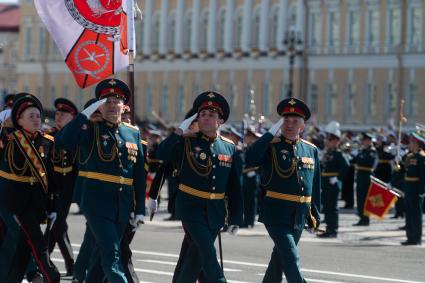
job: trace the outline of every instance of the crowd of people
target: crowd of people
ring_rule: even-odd
[[[67,276],[72,276],[74,282],[106,282],[117,283],[140,282],[132,264],[130,244],[136,231],[147,215],[152,218],[157,211],[161,188],[167,182],[169,220],[180,220],[185,233],[172,282],[227,282],[218,261],[214,243],[220,232],[226,231],[234,236],[240,227],[249,229],[262,222],[275,245],[262,282],[281,282],[284,274],[289,283],[306,282],[301,272],[297,244],[305,227],[316,232],[319,238],[334,238],[338,236],[339,199],[345,200],[345,208],[356,208],[360,220],[352,225],[369,226],[371,221],[364,207],[372,175],[396,190],[404,192],[404,197],[397,200],[393,217],[405,217],[406,240],[402,245],[420,245],[422,238],[422,220],[424,209],[425,171],[425,127],[418,123],[416,131],[399,136],[381,129],[362,133],[342,132],[338,122],[333,121],[323,129],[306,126],[311,115],[308,105],[296,98],[287,98],[279,102],[276,111],[281,118],[269,127],[257,123],[226,124],[231,110],[224,96],[209,90],[198,95],[182,123],[173,128],[162,123],[142,123],[139,127],[132,124],[130,108],[127,104],[132,94],[127,85],[118,79],[107,79],[97,85],[94,98],[88,101],[81,113],[71,100],[63,98],[55,99],[54,125],[43,125],[43,105],[35,95],[28,93],[11,94],[5,97],[4,109],[0,114],[0,282],[20,282],[25,278],[30,282],[60,282],[60,273],[49,257],[57,244],[64,259]],[[77,203],[86,221],[86,228],[79,253],[76,259],[68,236],[67,217],[72,203]],[[326,224],[326,229],[319,229],[321,222]]]

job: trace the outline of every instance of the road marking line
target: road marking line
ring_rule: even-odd
[[[137,259],[136,261],[139,262],[154,263],[161,264],[165,265],[176,266],[177,262],[168,261],[152,260]],[[238,269],[224,268],[224,271],[231,272],[242,272],[242,270]]]
[[[425,283],[424,281],[402,280],[404,279],[391,278],[374,276],[346,273],[335,272],[310,269],[303,269],[302,267],[301,271],[309,273],[314,273],[339,276],[347,277],[378,280],[379,281],[384,281],[400,283]],[[178,258],[178,255],[169,253],[163,253],[148,251],[132,250],[133,254],[138,254],[153,255],[167,257]],[[265,268],[269,265],[265,264],[254,263],[248,262],[228,260],[224,260],[225,263],[248,266],[261,267]],[[72,246],[80,247],[80,245],[72,244]]]

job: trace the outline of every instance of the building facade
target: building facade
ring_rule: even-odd
[[[313,114],[312,121],[320,125],[336,119],[346,128],[361,129],[398,123],[399,99],[405,99],[404,111],[410,126],[416,122],[425,122],[425,113],[420,110],[420,105],[425,105],[425,45],[425,0],[176,0],[145,0],[139,2],[143,12],[143,21],[137,23],[136,89],[136,114],[139,119],[152,119],[152,111],[157,112],[166,121],[180,121],[190,107],[194,97],[203,90],[215,90],[224,94],[230,101],[232,112],[229,120],[238,123],[249,110],[252,90],[258,115],[269,117],[272,121],[277,119],[276,110],[277,102],[288,95],[290,73],[288,36],[294,34],[296,55],[293,70],[293,95],[303,99],[311,106]],[[60,54],[37,15],[32,0],[21,0],[21,30],[19,38],[18,90],[32,91],[41,97],[48,109],[55,97],[66,97],[81,105],[93,95],[93,89],[80,90],[64,64]],[[126,79],[125,72],[116,76]]]
[[[19,43],[18,43],[20,20],[20,13],[19,6],[10,4],[0,4],[0,99],[9,93],[16,91],[17,85],[17,80],[16,67]]]

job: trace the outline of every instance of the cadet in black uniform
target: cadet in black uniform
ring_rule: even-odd
[[[12,112],[12,120],[16,130],[9,136],[9,140],[5,148],[3,157],[0,161],[0,188],[4,190],[2,206],[9,212],[13,214],[20,227],[21,234],[13,261],[12,267],[8,277],[4,282],[22,282],[30,257],[31,252],[44,278],[48,283],[60,282],[60,275],[57,269],[50,260],[47,245],[40,227],[40,223],[45,220],[46,216],[50,219],[48,223],[53,223],[56,216],[52,180],[53,167],[50,159],[53,142],[53,137],[44,135],[40,132],[43,109],[41,104],[35,96],[26,93],[16,95]]]

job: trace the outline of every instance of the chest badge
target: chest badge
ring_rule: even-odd
[[[102,135],[101,137],[103,141],[103,145],[106,146],[107,146],[108,142],[108,141],[110,138],[110,136],[106,134]]]
[[[206,155],[203,151],[201,154],[200,152],[200,158],[201,160],[205,160],[206,159]]]

